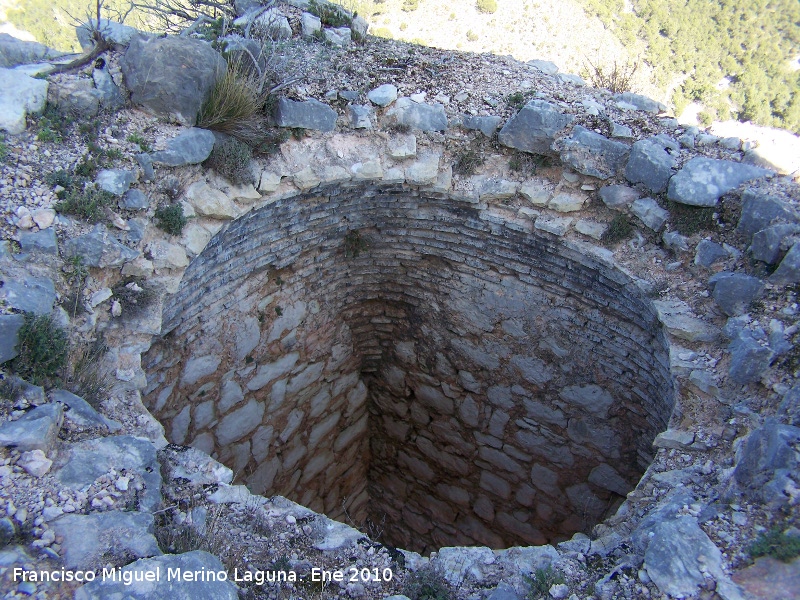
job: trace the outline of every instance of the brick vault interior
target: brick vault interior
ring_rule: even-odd
[[[616,509],[650,463],[653,436],[666,428],[675,402],[667,342],[650,301],[625,273],[582,248],[534,229],[513,213],[399,185],[334,187],[270,204],[229,223],[188,267],[179,289],[166,304],[162,332],[143,360],[148,375],[147,406],[163,423],[170,441],[199,447],[228,465],[255,493],[285,496],[329,516],[361,526],[387,544],[423,552],[454,545],[486,545],[495,548],[559,541],[591,526]]]

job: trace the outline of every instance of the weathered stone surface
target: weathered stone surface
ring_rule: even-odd
[[[769,278],[770,283],[781,285],[787,285],[800,282],[800,242],[793,244],[778,266]]]
[[[622,496],[626,496],[629,491],[633,488],[628,482],[624,480],[614,468],[605,463],[601,463],[589,473],[588,481],[602,488],[613,492]]]
[[[613,176],[622,169],[630,153],[630,147],[623,143],[610,140],[603,136],[578,125],[573,128],[571,135],[563,141],[563,149],[560,154],[561,160],[583,174],[602,179],[607,179]]]
[[[167,141],[165,150],[154,152],[150,155],[152,162],[174,167],[201,163],[208,158],[212,151],[215,143],[215,137],[212,132],[201,128],[193,127],[180,133],[175,137]]]
[[[13,421],[6,421],[0,424],[0,445],[15,448],[21,452],[36,450],[41,450],[46,453],[50,452],[55,442],[63,421],[63,406],[51,403],[39,406],[28,412],[18,419]]]
[[[388,153],[391,158],[398,160],[415,157],[417,152],[417,143],[416,136],[412,134],[407,135],[397,135],[392,137],[388,143]]]
[[[83,399],[65,390],[53,390],[50,394],[52,401],[63,404],[67,409],[65,413],[65,420],[69,423],[80,428],[100,428],[105,431],[109,431],[113,432],[121,429],[122,425],[103,416]]]
[[[415,102],[407,97],[401,97],[387,111],[386,116],[401,125],[406,125],[410,127],[424,131],[445,131],[449,125],[443,104],[423,104]]]
[[[316,33],[322,29],[321,20],[317,16],[307,12],[301,14],[301,35],[304,37],[313,37]]]
[[[667,150],[664,145],[653,139],[639,140],[633,144],[625,171],[625,178],[632,183],[641,183],[654,193],[660,193],[667,189],[667,185],[672,174],[672,169],[677,165],[676,160]]]
[[[757,382],[768,369],[775,357],[774,351],[767,346],[760,344],[748,331],[738,331],[728,346],[731,353],[731,361],[729,371],[729,376],[735,383],[744,384]]]
[[[666,111],[667,107],[663,104],[648,97],[643,95],[630,92],[624,92],[613,96],[616,100],[633,106],[637,110],[655,113]]]
[[[754,600],[792,600],[800,586],[800,560],[795,559],[787,563],[768,556],[757,558],[752,565],[734,573],[732,577],[733,581],[742,588],[744,597]]]
[[[558,217],[546,215],[537,216],[534,226],[536,229],[548,232],[558,236],[562,236],[566,234],[572,222],[572,218],[568,217]]]
[[[800,233],[800,225],[793,223],[778,223],[780,224],[771,225],[762,230],[755,233],[752,237],[752,243],[750,248],[751,254],[754,259],[759,260],[771,265],[777,263],[782,251],[788,250],[787,245],[793,240],[792,236]]]
[[[751,432],[742,447],[733,475],[733,479],[746,496],[754,501],[766,503],[774,508],[785,506],[791,502],[792,489],[797,485],[799,463],[797,454],[794,448],[800,441],[800,428],[777,423],[770,419],[762,427]]]
[[[151,442],[130,436],[111,436],[71,444],[65,451],[60,451],[57,461],[59,468],[56,474],[57,479],[64,485],[72,489],[87,490],[97,478],[108,473],[112,468],[118,472],[126,470],[134,474],[144,482],[144,491],[139,494],[139,510],[151,512],[157,508],[161,501],[161,481],[160,466],[156,457],[156,450]]]
[[[605,418],[614,400],[610,394],[600,386],[593,384],[586,385],[576,385],[564,387],[559,393],[559,397],[571,404],[578,406],[584,410],[599,418]]]
[[[492,137],[499,127],[502,122],[502,118],[495,116],[482,116],[464,115],[462,118],[462,125],[465,129],[481,131],[486,137]]]
[[[18,343],[18,333],[24,322],[24,316],[19,314],[9,314],[7,315],[0,315],[0,364],[12,359],[18,355],[17,345]]]
[[[352,35],[350,27],[340,27],[338,28],[324,28],[323,33],[326,41],[332,45],[341,47],[350,44]]]
[[[8,69],[0,68],[0,129],[12,134],[18,134],[24,131],[26,126],[25,115],[41,113],[44,109],[47,99],[48,85],[47,81],[30,77],[19,71]]]
[[[616,208],[626,206],[639,199],[641,196],[636,190],[630,187],[622,185],[611,185],[600,188],[598,194],[605,205],[611,208]]]
[[[704,582],[706,572],[713,576],[718,582],[729,582],[723,570],[721,552],[698,525],[693,517],[684,516],[662,522],[655,527],[653,536],[645,554],[644,569],[662,593],[674,596],[692,596]]]
[[[57,241],[55,231],[52,227],[38,232],[24,232],[19,234],[19,241],[20,247],[23,252],[40,252],[48,254],[57,255]]]
[[[98,23],[97,19],[89,19],[88,22],[82,23],[76,27],[76,35],[81,46],[84,50],[92,48],[95,45],[92,36],[93,29],[99,29],[105,39],[119,49],[127,47],[134,36],[147,35],[134,28],[108,19],[101,18]]]
[[[703,238],[697,245],[694,264],[708,268],[712,266],[716,262],[727,259],[729,256],[728,252],[719,244]]]
[[[66,569],[89,570],[109,563],[116,567],[125,565],[132,559],[145,558],[162,555],[154,535],[154,518],[151,513],[111,511],[86,515],[78,514],[65,514],[51,523],[56,535],[64,539],[62,543],[64,565]]]
[[[276,8],[270,8],[259,15],[253,22],[253,27],[260,31],[264,32],[270,39],[277,40],[288,39],[292,37],[292,30],[287,18],[281,11]]]
[[[95,181],[96,185],[101,189],[117,196],[122,196],[128,189],[135,180],[135,174],[130,171],[119,169],[104,169],[98,172]]]
[[[220,444],[224,446],[242,438],[254,430],[260,423],[265,409],[264,404],[251,399],[247,404],[225,416],[216,429],[217,438]]]
[[[548,75],[554,76],[558,73],[559,69],[556,64],[550,61],[534,59],[527,61],[527,64]]]
[[[349,105],[348,110],[351,126],[355,129],[368,129],[372,128],[372,123],[371,119],[373,112],[370,106],[354,105]]]
[[[0,289],[0,300],[3,300],[8,307],[24,312],[30,312],[36,315],[48,315],[52,312],[56,297],[55,288],[52,280],[45,277],[29,276],[22,280],[6,277],[1,277],[2,285]]]
[[[396,100],[398,96],[398,91],[395,85],[389,84],[384,84],[366,93],[368,98],[373,104],[382,107],[386,107]]]
[[[64,255],[69,256],[81,256],[84,266],[104,268],[120,266],[139,257],[140,253],[122,244],[112,237],[108,229],[102,225],[97,224],[90,233],[70,239],[64,245]]]
[[[194,125],[201,107],[208,97],[218,78],[225,75],[227,66],[221,55],[206,42],[186,37],[146,38],[136,36],[131,39],[128,49],[120,61],[120,65],[127,87],[131,93],[131,101],[150,112],[188,126]]]
[[[276,124],[282,127],[312,129],[325,132],[334,131],[336,124],[337,114],[330,106],[314,99],[308,100],[303,102],[295,101],[285,98],[279,98],[276,113]]]
[[[662,301],[658,300],[653,303],[658,312],[659,318],[670,334],[688,341],[701,341],[712,342],[718,339],[720,333],[719,329],[702,320],[694,317],[688,304],[681,301]]]
[[[138,189],[131,189],[126,192],[119,201],[119,207],[128,210],[146,210],[150,205],[150,201],[149,197]]]
[[[405,172],[405,177],[407,182],[413,185],[429,185],[435,182],[438,174],[439,162],[439,154],[434,155],[428,155],[421,158],[408,167]]]
[[[657,202],[651,198],[642,198],[633,202],[631,206],[631,212],[641,220],[647,227],[656,232],[660,231],[669,217],[669,212],[659,206]]]
[[[575,191],[564,191],[554,195],[548,204],[549,208],[558,212],[574,212],[582,209],[588,200],[587,196],[581,192]]]
[[[64,53],[57,51],[37,42],[18,39],[6,33],[0,33],[0,68],[10,68],[19,65],[24,65],[57,58]]]
[[[168,597],[172,600],[238,600],[237,587],[231,581],[204,581],[202,577],[191,581],[169,581],[166,576],[168,569],[177,569],[181,571],[202,573],[223,572],[225,568],[217,557],[204,551],[197,550],[181,554],[160,556],[155,558],[141,559],[124,567],[123,572],[135,582],[127,585],[122,581],[123,576],[116,580],[99,578],[77,589],[74,596],[75,600],[107,600],[111,598],[134,598],[138,600],[161,600]],[[145,581],[145,574],[158,571],[163,574],[158,582]]]
[[[770,175],[771,171],[732,161],[713,159],[702,157],[694,157],[687,162],[680,171],[670,179],[668,189],[668,199],[691,206],[715,206],[720,196],[748,181]]]
[[[221,191],[212,187],[204,181],[198,181],[188,187],[185,194],[186,198],[192,205],[199,215],[222,219],[233,219],[239,215],[239,209],[227,195]]]
[[[659,433],[653,443],[653,446],[657,448],[680,449],[684,449],[694,442],[695,436],[694,432],[670,429],[664,432]]]
[[[533,100],[508,121],[498,134],[499,142],[505,146],[532,153],[543,154],[550,154],[552,144],[556,134],[574,120],[573,115],[566,115],[559,112],[555,105],[541,100]]]
[[[748,241],[756,233],[774,224],[781,223],[789,223],[794,224],[800,222],[800,218],[795,210],[780,198],[749,189],[742,194],[742,211],[736,231],[747,237]]]
[[[709,278],[709,285],[712,289],[713,298],[727,316],[739,316],[748,310],[750,303],[758,297],[763,289],[764,285],[762,281],[754,277],[738,273],[721,272]]]

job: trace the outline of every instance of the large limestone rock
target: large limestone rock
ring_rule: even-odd
[[[0,288],[0,301],[4,302],[6,306],[24,312],[29,312],[39,315],[47,315],[51,313],[56,299],[55,285],[50,278],[30,276],[23,279],[0,276],[1,287]]]
[[[20,71],[0,68],[0,129],[12,134],[19,134],[26,129],[26,114],[37,114],[43,111],[47,100],[48,82],[43,80],[32,78]]]
[[[631,149],[626,144],[610,140],[603,136],[576,124],[573,130],[571,136],[564,141],[564,148],[561,153],[561,160],[583,174],[602,179],[607,179],[615,175],[624,166]]]
[[[403,97],[398,99],[394,104],[387,112],[388,117],[395,120],[396,123],[425,131],[445,131],[449,125],[443,104],[429,104],[417,103],[407,97]]]
[[[64,54],[37,42],[20,40],[6,33],[0,33],[0,68],[10,68],[19,65],[23,65],[56,58]]]
[[[190,126],[195,124],[199,111],[211,92],[217,80],[226,74],[227,66],[222,56],[207,43],[196,39],[172,37],[148,39],[134,36],[127,51],[120,61],[120,66],[133,103],[156,115]]]
[[[745,182],[769,175],[771,171],[745,164],[727,160],[712,159],[703,157],[695,157],[688,161],[680,171],[670,179],[668,189],[668,199],[687,205],[711,207],[715,206],[722,195],[734,189]]]
[[[555,105],[541,100],[532,100],[522,110],[509,120],[499,133],[499,142],[505,146],[528,152],[540,154],[551,154],[551,146],[557,133],[574,120],[573,116],[560,113]]]
[[[89,21],[76,27],[76,35],[81,46],[84,50],[92,48],[94,44],[92,37],[93,30],[99,29],[105,40],[110,43],[118,49],[129,46],[134,37],[143,33],[132,27],[106,19],[100,18],[98,27],[98,19],[89,19]]]
[[[748,188],[742,195],[742,210],[739,222],[737,226],[737,232],[745,236],[749,240],[756,233],[772,225],[780,223],[800,223],[800,218],[794,209],[777,197]]]
[[[68,240],[64,245],[64,256],[80,256],[86,266],[103,268],[120,266],[138,257],[140,253],[122,244],[111,236],[108,229],[102,225],[97,225],[90,233]]]
[[[152,162],[175,167],[201,163],[208,158],[212,151],[215,143],[215,135],[210,131],[195,127],[181,133],[167,142],[165,150],[155,152],[150,155]]]
[[[6,421],[0,425],[0,445],[15,448],[22,453],[34,450],[40,450],[48,454],[55,443],[59,431],[63,422],[63,409],[61,405],[56,403],[50,403],[35,408],[14,421]]]
[[[337,114],[331,107],[317,100],[313,99],[303,102],[294,101],[282,97],[278,102],[276,114],[276,122],[278,126],[285,127],[311,129],[326,132],[332,131],[335,127]]]
[[[92,569],[110,563],[116,566],[122,566],[134,558],[146,558],[162,554],[153,533],[155,519],[151,513],[110,511],[109,512],[89,514],[65,514],[51,524],[57,535],[62,538],[64,566],[68,569]]]
[[[625,178],[632,183],[642,183],[651,191],[655,193],[662,193],[666,188],[676,162],[675,158],[668,153],[664,145],[654,140],[640,140],[633,144],[629,160],[625,170]]]
[[[238,600],[237,588],[232,582],[225,580],[204,581],[202,576],[193,581],[182,581],[168,580],[166,576],[168,569],[208,574],[224,572],[225,568],[217,557],[204,551],[198,550],[176,555],[166,555],[136,561],[123,568],[123,573],[128,574],[133,583],[126,585],[121,577],[116,580],[98,578],[75,591],[74,600],[107,600],[111,598],[129,598],[139,600],[162,600],[167,597],[173,600]],[[157,582],[145,581],[145,574],[158,572],[163,575]]]

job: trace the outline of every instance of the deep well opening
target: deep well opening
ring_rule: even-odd
[[[170,441],[202,448],[229,466],[255,493],[283,495],[331,517],[361,526],[391,545],[424,552],[444,546],[479,544],[496,548],[558,541],[588,528],[615,510],[652,460],[652,439],[667,426],[674,402],[667,341],[650,302],[628,276],[596,256],[536,229],[513,212],[400,185],[338,187],[277,201],[229,223],[188,267],[179,289],[165,309],[163,331],[143,360],[149,377],[145,404],[163,422]]]

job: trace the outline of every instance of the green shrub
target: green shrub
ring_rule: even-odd
[[[480,12],[490,14],[496,12],[498,7],[496,0],[477,0],[477,8]]]
[[[418,9],[419,5],[419,0],[404,0],[401,9],[405,12],[411,12]]]
[[[49,315],[37,316],[31,313],[26,313],[24,322],[19,332],[18,356],[12,362],[14,372],[35,385],[42,385],[51,381],[66,364],[68,345],[66,332],[54,323]]]
[[[601,240],[607,245],[612,245],[628,238],[633,234],[633,227],[628,216],[623,213],[619,213],[614,217],[606,230],[603,234]]]
[[[100,167],[100,164],[97,158],[89,154],[83,156],[76,166],[75,169],[75,175],[89,179],[93,179]]]
[[[701,231],[713,230],[714,226],[714,220],[713,215],[716,210],[714,207],[699,207],[691,206],[680,203],[669,201],[667,207],[670,214],[670,220],[676,229],[683,235],[692,235]]]
[[[747,552],[754,558],[765,556],[769,556],[783,562],[789,562],[800,555],[800,536],[794,535],[786,535],[779,529],[775,528],[763,534],[750,545]]]
[[[176,236],[181,234],[187,221],[183,213],[183,209],[181,205],[176,203],[158,208],[155,213],[156,224],[159,228],[168,233]]]
[[[565,583],[565,579],[561,573],[552,568],[552,564],[544,568],[537,568],[530,577],[525,577],[526,582],[530,588],[527,599],[531,600],[544,599],[550,599],[549,590],[551,586]]]
[[[127,136],[127,141],[131,143],[137,144],[142,152],[150,152],[152,148],[144,137],[138,132],[134,132]]]
[[[472,30],[468,30],[466,34],[466,38],[470,41],[477,41],[479,38],[478,34],[474,33]]]
[[[107,398],[112,386],[112,381],[108,372],[101,367],[101,360],[109,348],[101,341],[81,344],[70,352],[70,373],[65,383],[68,390],[86,400],[90,405],[97,407]]]
[[[368,248],[368,243],[361,235],[358,230],[348,231],[349,232],[345,235],[344,242],[345,257],[352,258],[357,257],[360,253],[366,251]]]
[[[461,149],[454,154],[453,173],[464,176],[470,176],[475,174],[477,168],[484,163],[484,158],[479,149],[475,145],[471,145]]]
[[[252,152],[249,146],[234,138],[229,138],[219,144],[215,144],[211,154],[203,165],[212,169],[233,183],[240,184],[253,183],[253,175],[251,170]]]
[[[133,316],[139,313],[153,302],[156,297],[156,290],[142,278],[130,278],[121,282],[112,288],[113,298],[119,301],[123,311],[123,315]]]
[[[4,140],[0,140],[0,162],[4,162],[7,157],[9,152]]]
[[[321,23],[330,27],[350,27],[352,24],[352,19],[347,15],[338,7],[328,4],[320,4],[315,0],[311,0],[308,11],[320,18]]]
[[[63,188],[67,191],[72,190],[77,184],[76,178],[72,174],[60,168],[59,170],[49,173],[45,177],[45,182],[52,187],[59,186]]]
[[[410,574],[403,588],[402,593],[412,600],[454,600],[456,596],[454,592],[440,570],[428,565]]]
[[[73,189],[66,193],[65,197],[55,205],[56,210],[64,214],[72,215],[91,223],[95,223],[101,220],[104,216],[104,208],[111,206],[115,197],[110,193],[103,190],[99,190],[93,187],[89,187],[84,190]]]
[[[67,134],[67,130],[74,120],[66,115],[60,113],[53,105],[48,103],[42,115],[38,117],[36,122],[37,128],[37,140],[44,142],[60,143]]]

